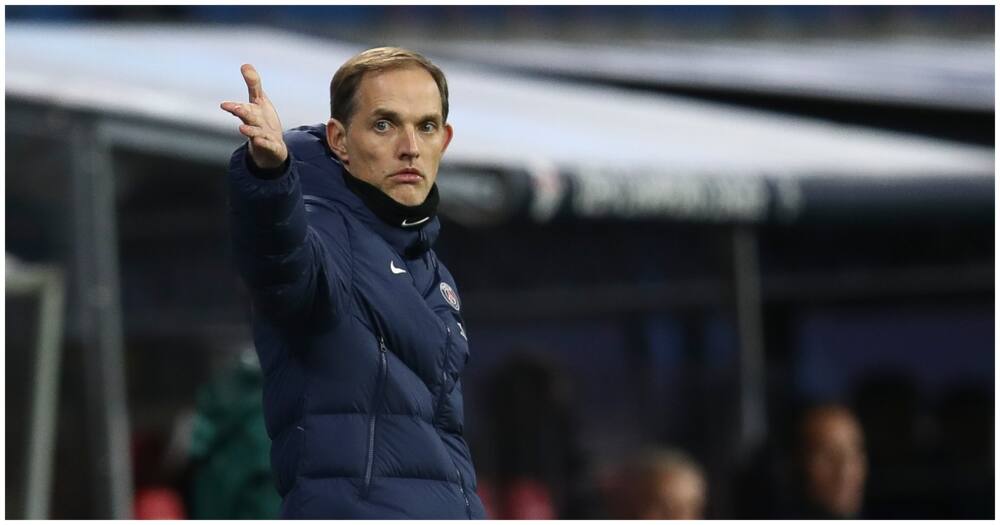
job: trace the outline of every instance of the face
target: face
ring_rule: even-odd
[[[331,118],[327,126],[327,140],[350,174],[380,189],[398,203],[411,206],[423,203],[436,179],[440,161],[452,137],[452,127],[443,122],[441,98],[438,87],[430,73],[417,65],[366,73],[360,82],[355,95],[355,110],[347,126]]]
[[[867,469],[867,462],[861,429],[855,418],[845,411],[823,411],[807,420],[805,428],[806,447],[805,456],[805,466],[808,488],[811,498],[832,514],[843,517],[854,517],[860,510]]]

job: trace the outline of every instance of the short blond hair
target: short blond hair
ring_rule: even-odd
[[[446,122],[448,114],[448,88],[445,76],[441,69],[419,53],[399,47],[377,47],[361,52],[350,59],[341,66],[332,78],[330,86],[330,103],[331,117],[338,120],[346,127],[355,110],[355,98],[358,87],[365,74],[374,71],[379,71],[415,65],[423,68],[431,75],[438,87],[441,96],[442,120]]]

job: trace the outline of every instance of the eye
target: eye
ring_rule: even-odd
[[[375,122],[372,128],[377,132],[385,132],[389,130],[390,124],[387,120],[382,119]]]
[[[428,121],[424,123],[421,127],[421,131],[422,131],[426,133],[433,133],[437,128],[437,127],[436,123]]]

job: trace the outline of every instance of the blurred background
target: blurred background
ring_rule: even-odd
[[[994,517],[994,22],[994,6],[308,6],[6,6],[6,518],[243,518],[276,516],[278,508],[260,409],[261,378],[249,331],[248,299],[230,261],[224,178],[229,155],[241,142],[235,122],[217,103],[246,97],[238,66],[254,63],[287,128],[326,121],[329,79],[345,59],[374,45],[405,45],[432,57],[448,74],[455,137],[440,174],[444,231],[436,250],[458,280],[472,352],[466,376],[466,427],[484,501],[493,518],[774,518],[778,517],[989,518]]]

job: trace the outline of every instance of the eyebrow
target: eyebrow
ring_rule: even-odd
[[[376,108],[373,112],[373,118],[386,118],[393,121],[398,122],[402,120],[401,115],[395,111],[383,108]],[[430,121],[439,122],[441,118],[440,114],[434,113],[430,113],[421,117],[418,121],[423,122]]]

